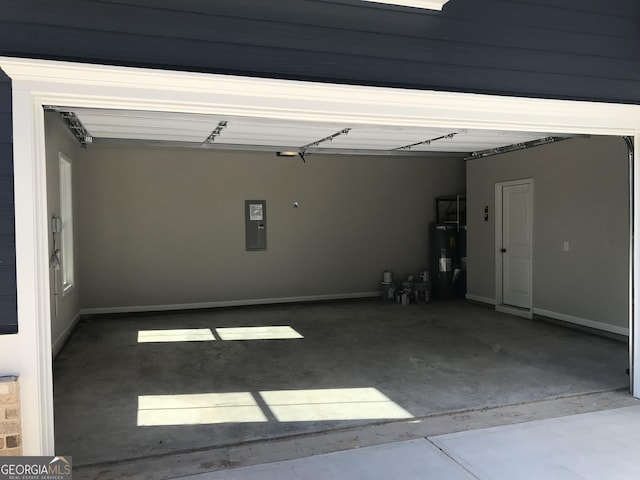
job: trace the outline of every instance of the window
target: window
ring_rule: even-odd
[[[72,289],[74,285],[74,258],[73,225],[72,190],[72,166],[71,162],[64,154],[60,153],[59,158],[60,188],[60,216],[62,220],[61,245],[63,294]]]

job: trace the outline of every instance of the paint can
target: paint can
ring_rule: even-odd
[[[410,301],[410,294],[406,292],[405,291],[402,295],[402,297],[401,301],[402,305],[409,305]]]
[[[394,302],[395,300],[395,293],[396,289],[394,284],[392,283],[382,283],[381,286],[381,299],[386,302]]]
[[[415,297],[416,303],[428,303],[431,298],[431,282],[417,282],[414,286]]]

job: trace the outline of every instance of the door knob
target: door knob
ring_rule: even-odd
[[[505,248],[501,248],[501,252],[504,253],[508,252],[507,251]]]

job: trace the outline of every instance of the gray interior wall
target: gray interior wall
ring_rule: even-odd
[[[467,162],[467,190],[469,210],[468,227],[468,293],[473,296],[495,299],[495,186],[497,182],[528,178],[534,178],[534,203],[533,296],[534,308],[624,328],[628,326],[629,232],[628,152],[623,139],[614,137],[595,137],[570,140],[535,148]],[[483,207],[489,205],[489,222],[483,220]],[[563,241],[570,241],[569,252],[563,251]]]
[[[61,152],[72,162],[72,188],[74,215],[74,222],[77,218],[78,162],[81,148],[57,114],[49,112],[45,114],[45,131],[46,153],[48,218],[60,216],[60,192],[59,153]],[[75,268],[74,277],[74,287],[63,295],[62,290],[62,276],[60,270],[54,275],[54,270],[50,268],[51,302],[51,335],[54,354],[61,348],[80,312],[80,279],[78,273],[78,253],[80,245],[78,239],[77,223],[74,229]],[[48,227],[49,237],[49,248],[50,254],[54,252],[51,223]],[[57,314],[55,306],[56,301],[55,288],[57,283]],[[58,249],[60,239],[58,235]]]
[[[428,227],[434,216],[434,196],[464,190],[464,163],[456,158],[309,155],[304,165],[299,158],[276,157],[274,153],[202,151],[181,149],[92,148],[84,151],[79,170],[79,227],[84,308],[98,308],[167,305],[208,302],[377,292],[384,268],[391,268],[399,275],[414,273],[428,265]],[[246,252],[244,241],[244,200],[267,200],[268,224],[268,251]],[[301,208],[293,209],[294,200]]]

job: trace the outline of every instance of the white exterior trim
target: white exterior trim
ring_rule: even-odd
[[[40,98],[44,103],[89,107],[131,109],[226,115],[252,116],[296,120],[334,122],[338,120],[369,125],[395,125],[452,128],[468,128],[604,135],[632,135],[640,129],[640,106],[557,100],[551,100],[359,86],[167,71],[0,57],[0,67],[14,80],[14,86],[35,93],[40,92]]]
[[[248,116],[290,120],[345,122],[357,124],[489,129],[603,135],[636,135],[636,153],[640,129],[640,106],[629,105],[504,97],[484,95],[330,84],[241,77],[0,57],[0,66],[12,80],[15,174],[16,239],[19,335],[2,343],[20,360],[24,445],[24,455],[54,455],[53,410],[47,227],[43,105],[72,106]],[[632,260],[635,284],[640,281],[640,267],[637,254]],[[635,224],[640,226],[640,197],[635,196]],[[640,382],[635,381],[633,393],[640,398]],[[634,365],[640,366],[640,353],[633,353]],[[635,252],[640,251],[640,237],[634,240]],[[640,368],[634,370],[633,379],[640,380]],[[640,300],[640,288],[635,290],[636,305]],[[635,182],[640,182],[640,169],[636,169]],[[632,338],[637,341],[640,333],[636,330]]]
[[[441,11],[443,7],[449,0],[365,0],[371,2],[382,3],[392,5],[403,6]]]
[[[360,293],[336,294],[307,296],[254,299],[206,302],[181,304],[173,304],[141,306],[109,307],[103,308],[88,308],[80,310],[81,315],[116,314],[121,313],[130,313],[153,312],[185,310],[248,306],[304,302],[367,298],[378,297],[382,296],[380,292],[364,292]]]
[[[35,100],[32,93],[14,84],[12,93],[13,105],[13,145],[14,155],[15,215],[17,298],[19,328],[18,341],[8,346],[20,358],[19,371],[21,390],[23,449],[25,455],[41,455],[53,453],[53,387],[50,316],[48,252],[48,228],[46,168],[44,133],[44,112]]]
[[[640,398],[640,307],[636,308],[640,303],[640,128],[635,132],[634,141],[634,156],[632,196],[633,221],[630,227],[632,242],[632,253],[630,269],[631,278],[629,300],[629,310],[630,320],[629,324],[630,334],[630,372],[631,390],[634,397]]]
[[[533,313],[541,316],[559,320],[564,322],[571,323],[616,334],[624,336],[629,336],[629,328],[620,327],[605,323],[582,318],[555,312],[537,308],[534,308]]]

